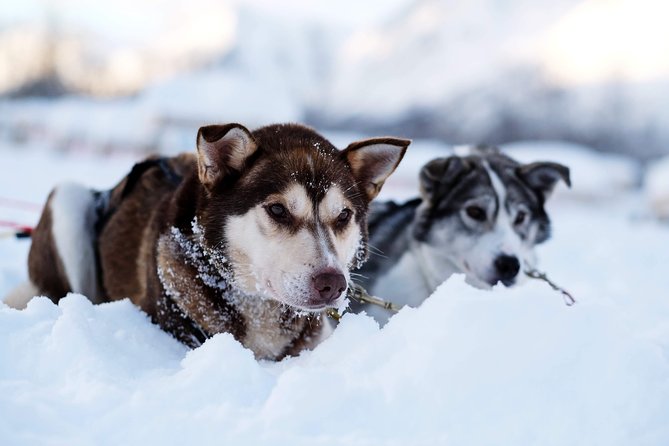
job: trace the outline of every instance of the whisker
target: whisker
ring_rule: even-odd
[[[366,246],[370,254],[379,257],[383,258],[387,258],[389,257],[385,255],[384,251],[371,244],[367,243]]]

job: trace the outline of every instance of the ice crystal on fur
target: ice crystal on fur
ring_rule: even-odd
[[[170,229],[172,239],[176,242],[188,259],[190,264],[196,268],[198,272],[197,276],[206,286],[228,292],[233,290],[239,292],[233,286],[234,278],[224,255],[218,250],[214,250],[207,247],[204,242],[204,230],[195,217],[191,224],[193,235],[192,240],[182,233],[178,228],[174,227]]]
[[[218,289],[227,301],[244,306],[247,312],[260,316],[260,314],[269,310],[268,305],[274,310],[280,308],[282,312],[288,311],[290,307],[275,301],[268,296],[259,284],[257,284],[257,293],[253,294],[245,293],[236,286],[234,274],[228,261],[220,249],[214,249],[207,246],[204,237],[204,229],[196,218],[190,223],[193,235],[189,237],[176,227],[170,228],[170,236],[186,257],[188,264],[197,269],[197,277],[205,285],[211,288]],[[169,293],[175,299],[180,299],[179,293],[175,289]],[[163,277],[164,272],[159,271],[159,277],[165,286],[166,283]]]
[[[186,255],[189,261],[188,263],[197,268],[198,272],[197,277],[201,279],[204,283],[211,287],[222,289],[225,289],[227,284],[222,280],[215,280],[213,275],[208,267],[208,262],[202,250],[197,244],[187,238],[180,230],[175,227],[171,227],[171,234],[173,239]]]
[[[351,262],[351,265],[348,266],[349,270],[355,270],[359,269],[363,266],[367,259],[365,243],[363,241],[361,236],[356,249],[355,255]]]
[[[167,246],[173,253],[172,257],[192,270],[193,275],[183,275],[178,266],[172,272],[169,268],[159,269],[158,274],[167,296],[173,300],[179,308],[191,317],[206,337],[212,334],[228,331],[231,321],[229,313],[218,311],[212,300],[198,299],[198,289],[206,288],[215,290],[215,299],[221,299],[234,307],[236,314],[243,318],[245,330],[242,342],[260,358],[279,358],[306,327],[319,327],[321,315],[307,311],[303,311],[274,299],[261,286],[260,279],[256,277],[257,292],[246,293],[236,286],[234,273],[229,260],[224,255],[224,247],[218,246],[214,249],[206,243],[204,227],[195,218],[191,224],[191,233],[185,232],[176,227],[171,227],[168,233],[163,235]],[[282,278],[290,281],[289,275]],[[291,283],[291,288],[299,287]],[[191,343],[193,347],[200,343]]]

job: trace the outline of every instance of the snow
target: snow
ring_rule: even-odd
[[[549,2],[482,0],[455,2],[439,0],[411,0],[388,21],[355,28],[340,44],[331,47],[331,75],[322,80],[322,97],[305,104],[317,116],[319,125],[355,126],[359,129],[378,128],[389,130],[399,128],[413,136],[430,136],[463,143],[478,142],[500,143],[522,139],[564,139],[637,156],[643,160],[667,153],[668,116],[665,105],[669,96],[669,68],[667,29],[660,22],[666,15],[667,3],[660,0],[554,0]]]
[[[644,186],[646,198],[648,200],[649,206],[654,215],[663,219],[669,219],[669,157],[665,157],[654,162],[648,167],[644,181]]]
[[[252,125],[297,120],[323,127],[356,126],[357,130],[379,128],[461,142],[503,142],[521,139],[566,139],[635,155],[646,160],[667,153],[669,118],[665,105],[669,96],[669,59],[667,53],[666,3],[662,0],[554,0],[550,2],[483,0],[456,2],[441,0],[401,0],[364,2],[342,1],[313,2],[256,0],[163,2],[158,12],[152,2],[120,1],[100,11],[96,4],[79,0],[54,0],[46,6],[37,0],[15,2],[0,11],[0,92],[8,92],[42,76],[49,61],[67,88],[104,97],[125,92],[135,96],[109,101],[65,97],[45,104],[35,101],[28,111],[22,101],[0,100],[0,137],[18,127],[25,129],[17,136],[37,142],[44,133],[62,146],[117,147],[147,151],[156,146],[165,151],[171,141],[191,134],[196,123],[234,120]],[[114,119],[126,130],[111,135],[101,123]],[[81,122],[91,123],[82,130]]]
[[[573,185],[568,191],[564,186],[557,189],[558,194],[561,198],[566,196],[570,199],[578,199],[586,201],[609,200],[619,199],[620,195],[637,187],[641,179],[641,167],[638,162],[626,156],[606,153],[597,153],[586,147],[562,142],[536,142],[527,141],[520,143],[505,144],[503,149],[508,155],[521,162],[527,163],[540,160],[558,162],[570,167],[570,173]]]
[[[404,309],[382,330],[365,315],[346,315],[331,337],[314,350],[278,363],[259,362],[229,335],[218,335],[191,352],[153,324],[129,300],[93,306],[84,296],[72,294],[55,305],[45,298],[34,299],[23,312],[0,305],[0,439],[1,445],[178,444],[365,444],[659,445],[669,444],[669,303],[668,299],[669,228],[653,220],[632,218],[643,193],[627,186],[632,170],[624,160],[615,161],[579,148],[571,152],[555,145],[535,143],[523,148],[528,159],[552,159],[561,154],[574,173],[574,195],[579,195],[579,183],[591,177],[587,190],[606,190],[619,183],[615,200],[606,193],[572,199],[568,190],[548,205],[554,225],[554,238],[539,248],[540,268],[574,295],[578,303],[570,308],[544,283],[533,280],[516,289],[499,288],[489,292],[470,288],[459,275],[444,283],[420,309]],[[101,188],[112,186],[135,161],[127,155],[102,158],[74,153],[58,154],[1,147],[0,196],[41,203],[52,185],[67,178]],[[448,152],[448,147],[427,141],[415,141],[397,173],[388,182],[385,196],[406,197],[414,194],[414,177],[423,160]],[[25,278],[28,242],[0,239],[0,297]],[[1,208],[0,217],[34,224],[36,211]],[[331,138],[341,146],[359,137],[334,134]],[[520,158],[525,156],[517,145],[512,152]]]
[[[418,309],[404,309],[383,330],[365,315],[345,315],[336,332],[315,350],[278,363],[258,362],[229,335],[218,335],[191,352],[155,326],[128,300],[95,306],[82,296],[72,294],[56,305],[41,297],[22,312],[0,305],[0,445],[224,444],[485,445],[669,445],[669,226],[659,220],[669,218],[669,158],[652,161],[644,173],[637,161],[562,142],[527,141],[502,147],[521,161],[553,160],[571,167],[573,189],[560,185],[548,205],[555,236],[538,249],[541,269],[579,301],[571,308],[543,282],[531,281],[516,289],[475,290],[454,276]],[[140,89],[135,96],[104,100],[70,96],[52,100],[0,100],[0,220],[35,225],[46,196],[55,184],[73,180],[100,189],[112,187],[144,153],[192,150],[197,128],[204,123],[235,121],[253,127],[277,121],[305,121],[313,113],[323,125],[382,123],[402,137],[398,125],[424,109],[431,114],[426,133],[474,143],[519,138],[503,131],[520,121],[526,138],[564,138],[621,149],[640,159],[666,152],[667,40],[660,0],[566,0],[552,2],[479,0],[462,3],[424,0],[358,2],[278,3],[265,0],[203,1],[187,6],[171,1],[156,15],[154,4],[123,1],[103,10],[80,1],[59,1],[47,12],[41,2],[27,0],[1,9],[0,59],[12,60],[0,74],[2,90],[39,73],[42,59],[22,56],[43,53],[53,37],[43,22],[52,13],[61,27],[58,71],[67,85],[104,94]],[[416,196],[419,168],[432,157],[451,155],[452,146],[438,141],[416,140],[378,198],[403,200]],[[0,238],[0,298],[26,279],[29,241]],[[326,135],[340,147],[364,136],[332,131]],[[27,203],[8,206],[8,199]]]

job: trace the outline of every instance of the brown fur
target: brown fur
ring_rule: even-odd
[[[314,346],[320,338],[326,323],[322,313],[302,313],[277,301],[236,295],[230,286],[214,286],[210,281],[223,279],[224,264],[215,255],[225,255],[226,238],[223,224],[229,216],[242,215],[267,197],[296,181],[304,186],[313,203],[319,202],[330,184],[338,184],[354,208],[355,224],[359,224],[364,242],[367,238],[365,217],[369,200],[375,196],[387,176],[394,170],[409,141],[384,138],[383,143],[395,148],[398,154],[384,172],[374,176],[365,170],[362,153],[341,152],[310,129],[296,125],[268,126],[252,133],[236,125],[203,127],[198,136],[198,156],[186,154],[166,160],[166,166],[151,162],[141,163],[111,191],[98,234],[99,287],[105,299],[112,301],[128,297],[164,329],[189,346],[196,347],[213,334],[227,332],[261,358],[276,360]],[[30,277],[37,286],[56,300],[70,290],[50,237],[50,214],[47,206],[34,236],[30,257]],[[229,148],[227,152],[208,152],[231,129],[243,129],[240,143]],[[192,224],[195,218],[201,225],[204,234],[194,233]],[[183,243],[196,245],[200,251],[190,252]],[[43,262],[57,267],[53,270],[44,269]],[[364,142],[355,145],[351,152],[366,146]],[[362,252],[359,258],[366,257],[366,247],[363,242]],[[272,338],[271,346],[265,341],[268,336]]]
[[[51,205],[54,194],[53,191],[48,198],[39,221],[31,236],[32,242],[29,254],[28,269],[34,285],[40,290],[40,294],[49,297],[52,301],[56,302],[71,290],[63,264],[57,253],[53,236],[51,229],[52,225],[51,209]]]

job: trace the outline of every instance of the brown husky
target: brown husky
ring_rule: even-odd
[[[410,141],[401,139],[379,138],[355,142],[341,152],[312,129],[292,124],[267,126],[251,132],[239,124],[205,126],[198,131],[197,154],[185,154],[171,158],[151,158],[139,164],[112,190],[99,193],[77,185],[61,185],[52,191],[34,235],[29,257],[30,285],[23,288],[24,295],[46,295],[56,302],[70,291],[86,294],[94,302],[112,301],[128,297],[164,329],[192,348],[216,333],[229,332],[258,358],[276,360],[316,345],[329,331],[323,310],[341,305],[345,298],[350,271],[367,257],[367,207],[401,160]],[[9,302],[20,306],[15,295]]]

